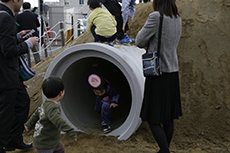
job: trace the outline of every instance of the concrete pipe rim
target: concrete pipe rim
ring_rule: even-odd
[[[142,84],[143,82],[143,77],[140,82],[136,81],[138,80],[137,76],[133,76],[131,77],[133,69],[129,62],[126,58],[126,55],[121,52],[118,52],[118,49],[104,44],[92,43],[88,43],[86,44],[82,44],[71,47],[67,49],[58,55],[51,63],[45,75],[44,79],[50,76],[50,75],[54,75],[58,76],[62,78],[65,72],[69,67],[69,66],[75,62],[85,58],[95,58],[95,54],[97,59],[98,58],[107,58],[103,60],[108,60],[120,70],[126,78],[129,78],[128,83],[130,87],[131,93],[131,98],[132,96],[131,103],[130,112],[125,120],[120,126],[109,133],[108,132],[107,136],[119,136],[119,138],[117,139],[123,140],[121,139],[126,139],[138,128],[141,122],[139,115],[141,105],[142,95],[140,96],[134,95],[138,92],[143,92],[143,89],[136,89],[140,86],[143,88]],[[79,131],[79,128],[75,125],[73,125],[71,121],[65,116],[65,113],[62,108],[63,115],[69,124],[77,130]],[[82,54],[80,58],[76,58],[75,61],[68,62],[68,58],[73,55],[74,53],[76,57],[80,55],[78,54]],[[94,55],[86,55],[87,52],[91,52],[91,51],[95,53]],[[63,69],[62,70],[62,66],[63,62],[65,65]],[[140,69],[137,73],[142,73]],[[85,132],[84,130],[80,130],[80,131]],[[62,71],[64,68],[64,72]]]

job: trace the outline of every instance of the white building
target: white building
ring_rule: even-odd
[[[80,20],[82,25],[82,19],[86,19],[90,11],[87,4],[87,0],[60,0],[60,6],[64,6],[64,15],[65,29],[72,29],[73,26],[74,30],[74,35],[75,39],[77,37],[79,33],[78,28],[79,30],[79,22]],[[81,29],[83,28],[81,27],[80,27]]]

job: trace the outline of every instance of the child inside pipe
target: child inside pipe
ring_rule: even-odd
[[[61,131],[66,132],[69,136],[71,138],[75,141],[77,141],[77,136],[73,128],[62,118],[61,113],[60,105],[58,104],[60,100],[64,97],[64,85],[61,79],[56,77],[50,77],[46,79],[45,79],[42,85],[42,89],[44,94],[47,98],[35,112],[29,120],[25,125],[25,130],[28,131],[35,127],[33,146],[37,149],[37,153],[54,153],[52,152],[65,153],[64,148],[60,141],[61,135]]]
[[[90,33],[91,32],[95,40],[95,42],[106,43],[111,46],[115,45],[113,41],[116,39],[117,35],[117,31],[116,27],[117,23],[114,17],[106,10],[102,8],[102,5],[100,1],[98,0],[88,0],[89,9],[92,10],[92,11],[89,16],[87,22],[87,26],[86,31]]]
[[[94,94],[96,95],[96,99],[95,110],[96,112],[100,113],[102,122],[102,126],[104,134],[106,134],[110,132],[111,130],[111,121],[110,117],[111,111],[112,109],[117,107],[118,105],[119,95],[117,91],[114,86],[111,85],[108,80],[104,79],[98,75],[96,74],[90,74],[88,78],[88,82],[90,85],[92,89]]]

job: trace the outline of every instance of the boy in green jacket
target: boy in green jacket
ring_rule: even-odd
[[[68,135],[76,141],[77,141],[77,137],[75,132],[73,128],[69,125],[66,122],[62,117],[61,114],[61,110],[58,103],[64,96],[64,85],[61,79],[56,77],[50,77],[46,79],[45,79],[42,85],[43,94],[48,98],[46,99],[36,111],[25,125],[25,130],[28,131],[34,127],[35,126],[34,138],[33,145],[37,150],[37,153],[65,153],[64,148],[60,141],[61,135],[61,131],[68,133]]]

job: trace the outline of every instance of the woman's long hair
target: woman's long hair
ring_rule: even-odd
[[[162,14],[166,15],[167,16],[173,17],[174,15],[177,19],[177,16],[179,16],[178,10],[176,5],[175,2],[177,0],[154,0],[153,3],[153,5],[154,11],[158,11]]]

